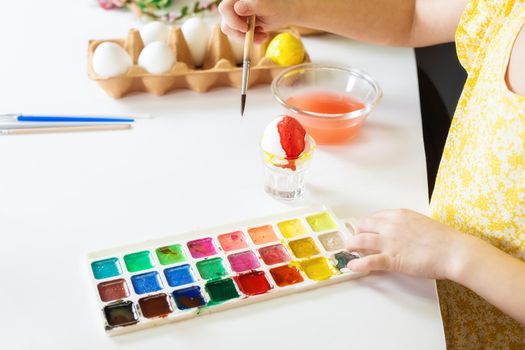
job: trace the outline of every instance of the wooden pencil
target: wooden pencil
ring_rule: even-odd
[[[38,127],[26,128],[6,129],[0,130],[0,134],[5,135],[33,134],[55,133],[74,132],[101,131],[124,130],[132,128],[131,124],[107,124],[105,125],[91,125],[75,126],[53,127]]]

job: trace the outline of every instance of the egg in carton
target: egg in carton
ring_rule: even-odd
[[[168,72],[161,74],[150,74],[138,64],[139,55],[144,48],[144,44],[139,31],[135,28],[129,31],[127,39],[97,40],[90,40],[88,51],[88,72],[91,79],[97,81],[102,88],[113,98],[119,98],[131,92],[146,91],[155,95],[163,95],[171,90],[182,89],[190,89],[197,92],[206,92],[215,87],[224,86],[230,86],[241,89],[242,67],[236,64],[232,46],[228,37],[221,31],[219,26],[215,26],[209,39],[208,46],[202,67],[196,67],[192,58],[188,44],[180,27],[171,27],[168,39],[168,45],[175,55],[175,62]],[[131,57],[132,65],[125,73],[117,76],[105,77],[97,74],[93,68],[93,58],[96,47],[105,42],[114,43],[124,48]],[[249,86],[260,84],[267,84],[286,67],[278,65],[265,56],[266,48],[273,37],[280,32],[270,33],[269,39],[259,45],[254,45],[250,58],[252,63],[250,74]],[[307,51],[303,62],[311,62]],[[299,34],[292,30],[286,30],[299,38]]]

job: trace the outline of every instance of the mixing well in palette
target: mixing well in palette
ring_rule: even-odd
[[[294,287],[293,292],[309,289],[323,285],[361,276],[348,270],[345,265],[357,256],[345,251],[345,239],[351,233],[325,208],[261,220],[254,220],[252,225],[231,225],[231,230],[208,230],[198,234],[192,234],[135,245],[131,248],[121,247],[108,252],[91,254],[90,261],[92,276],[106,331],[110,334],[119,334],[163,323],[185,319],[206,313],[234,307],[253,300],[262,300],[288,293],[288,289]]]

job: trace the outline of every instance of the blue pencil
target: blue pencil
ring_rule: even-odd
[[[0,121],[5,120],[11,121],[26,122],[63,123],[131,123],[136,120],[132,118],[100,117],[101,116],[56,116],[48,115],[44,116],[34,115],[10,114],[8,115],[0,115]]]

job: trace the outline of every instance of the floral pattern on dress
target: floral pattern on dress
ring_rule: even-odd
[[[481,238],[518,259],[525,260],[525,96],[516,95],[508,89],[505,80],[507,64],[515,39],[525,23],[525,0],[474,0],[469,2],[462,16],[456,35],[458,58],[469,74],[453,120],[441,162],[431,203],[431,213],[434,218],[461,231]],[[438,291],[448,347],[452,349],[525,349],[525,328],[471,291],[450,281],[438,281]]]

